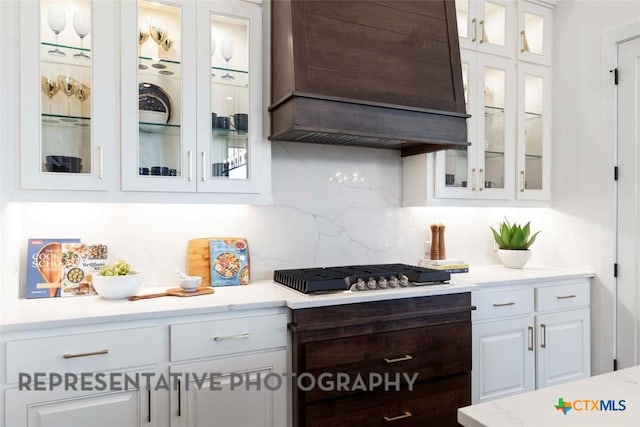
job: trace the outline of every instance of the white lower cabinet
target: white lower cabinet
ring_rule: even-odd
[[[556,313],[537,315],[536,320],[536,329],[538,334],[537,363],[537,388],[542,388],[590,376],[590,341],[589,337],[590,325],[590,311],[587,309],[573,310]]]
[[[157,395],[146,388],[134,387],[124,388],[120,391],[87,392],[75,391],[27,391],[15,389],[6,391],[6,426],[24,427],[111,427],[115,426],[132,427],[157,427],[158,414]]]
[[[590,376],[590,335],[589,278],[567,282],[534,284],[505,287],[484,288],[472,294],[472,303],[478,308],[473,314],[472,404],[571,381]]]
[[[52,328],[48,330],[14,332],[2,335],[0,342],[0,388],[2,395],[0,427],[283,427],[288,424],[287,383],[282,375],[287,371],[287,333],[288,311],[284,309],[266,309],[220,314],[189,315],[125,322],[120,327],[110,323],[87,326]],[[66,377],[78,379],[73,387],[65,386]],[[36,373],[42,374],[37,387],[34,381]],[[59,377],[64,381],[61,385],[53,386]],[[83,375],[87,375],[86,384],[81,384]]]
[[[171,403],[176,408],[172,411],[172,426],[179,427],[283,427],[287,425],[286,401],[286,383],[282,381],[286,363],[286,350],[277,351],[202,362],[172,367],[172,373],[188,373],[191,377],[188,382],[175,391]]]
[[[474,375],[472,391],[472,402],[480,402],[535,389],[535,379],[534,375],[535,357],[533,343],[533,316],[501,321],[486,322],[473,326],[473,364],[472,368]]]

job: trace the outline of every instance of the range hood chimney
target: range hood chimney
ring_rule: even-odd
[[[468,146],[464,94],[454,0],[274,0],[271,4],[271,134],[269,139],[276,140],[400,149],[403,156]]]

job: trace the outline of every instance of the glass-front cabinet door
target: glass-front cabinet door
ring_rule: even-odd
[[[527,200],[549,200],[550,168],[551,106],[550,95],[550,71],[546,67],[527,64],[518,64],[518,130],[517,183],[516,198]]]
[[[195,5],[191,2],[137,0],[122,3],[122,173],[124,190],[179,191],[196,191],[195,175],[196,126],[195,113],[196,96],[195,77],[196,52],[195,39]]]
[[[515,147],[515,86],[514,66],[512,62],[501,58],[479,55],[478,64],[478,77],[480,82],[477,95],[479,99],[483,100],[476,113],[478,118],[478,176],[477,180],[478,190],[478,197],[493,199],[509,199],[513,193],[513,178]]]
[[[518,59],[525,61],[546,65],[551,65],[551,49],[552,9],[533,4],[526,2],[518,2],[518,26],[517,30],[518,40]]]
[[[513,57],[515,22],[515,2],[511,0],[455,0],[457,22],[460,45],[463,48],[481,51],[507,57]]]
[[[466,111],[471,117],[467,119],[467,138],[471,145],[464,149],[455,149],[447,150],[436,153],[435,160],[436,179],[435,184],[435,197],[442,198],[456,198],[467,199],[476,197],[475,175],[477,171],[475,162],[477,141],[476,134],[476,119],[475,106],[477,102],[475,98],[477,91],[476,71],[477,63],[477,54],[463,50],[461,54],[461,60]]]
[[[261,7],[255,4],[235,0],[225,1],[203,1],[198,3],[198,103],[198,191],[252,193],[261,191],[257,168],[261,164],[262,125],[262,107],[261,80],[262,59],[261,50]]]
[[[20,10],[21,112],[21,188],[31,189],[78,190],[106,190],[115,178],[117,168],[113,167],[117,137],[115,125],[117,80],[112,77],[115,72],[116,51],[109,35],[115,24],[114,8],[111,3],[87,0],[40,0],[20,3]]]

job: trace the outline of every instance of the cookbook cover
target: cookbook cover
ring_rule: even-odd
[[[60,297],[69,297],[89,295],[96,295],[92,282],[93,275],[97,273],[107,263],[107,246],[101,243],[91,244],[77,243],[79,244],[72,244],[62,253],[62,262],[63,270]]]
[[[60,296],[60,289],[63,271],[63,252],[70,250],[71,246],[80,242],[79,238],[67,238],[63,239],[28,239],[28,245],[27,258],[28,262],[27,269],[26,298],[47,298]]]
[[[214,239],[209,241],[210,255],[211,283],[214,286],[245,285],[249,283],[249,256],[247,240],[242,238],[227,238],[225,239]]]

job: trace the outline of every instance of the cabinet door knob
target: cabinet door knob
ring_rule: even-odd
[[[393,417],[389,417],[385,416],[383,417],[386,422],[390,422],[407,418],[412,417],[412,413],[408,411],[406,411],[401,415],[400,415]]]

